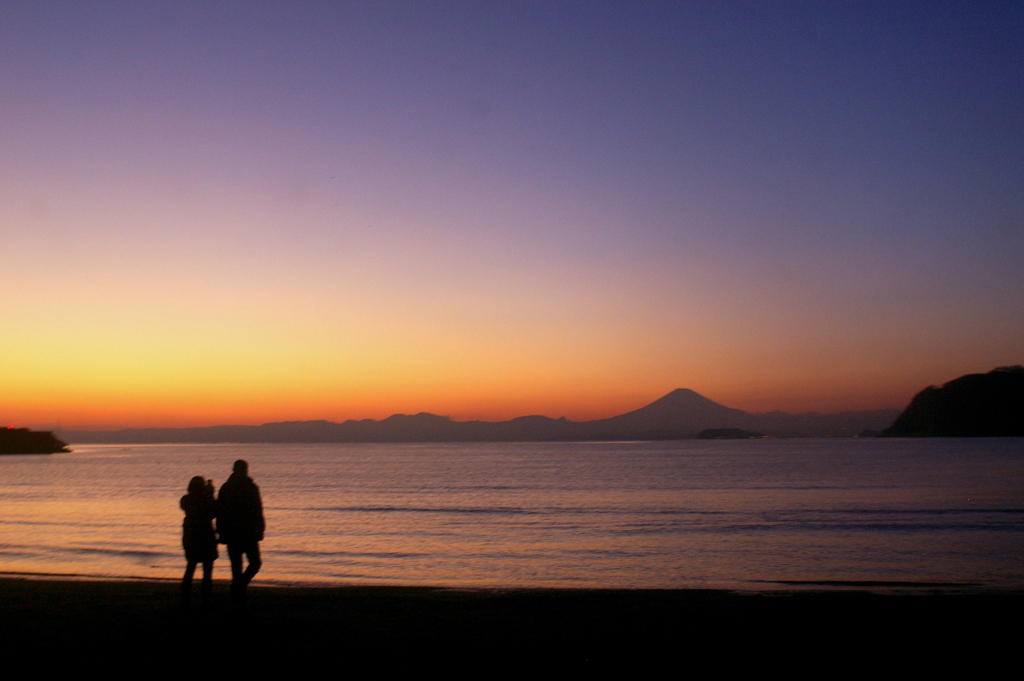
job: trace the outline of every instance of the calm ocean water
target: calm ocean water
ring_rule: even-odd
[[[871,581],[966,583],[1000,587],[1024,587],[1024,438],[1005,439],[680,441],[651,443],[204,445],[76,446],[71,454],[0,457],[0,572],[179,578],[184,565],[178,502],[193,474],[213,478],[218,487],[229,476],[232,460],[245,457],[263,494],[268,527],[260,583],[373,583],[516,587],[523,586],[686,587],[768,588],[790,582]],[[214,577],[229,576],[224,547]]]

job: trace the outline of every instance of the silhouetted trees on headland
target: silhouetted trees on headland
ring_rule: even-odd
[[[24,428],[0,428],[0,454],[46,454],[70,451],[64,442],[60,440],[50,431],[34,431]]]
[[[890,427],[881,434],[885,437],[965,437],[1024,436],[1024,367],[1018,365],[998,368],[986,374],[969,374],[949,382],[940,387],[930,386],[917,394],[907,408]]]

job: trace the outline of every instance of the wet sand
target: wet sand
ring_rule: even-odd
[[[831,673],[857,668],[969,665],[976,672],[1003,659],[1013,661],[1021,638],[1024,591],[908,589],[883,592],[862,589],[749,593],[705,590],[538,590],[476,591],[397,587],[285,588],[252,586],[244,614],[231,607],[225,582],[215,583],[213,608],[182,609],[177,583],[72,581],[0,578],[0,637],[9,656],[34,657],[43,666],[83,665],[192,673],[202,670],[306,668],[326,664],[334,671],[431,668],[480,675],[537,669],[653,669],[664,663],[683,670],[710,665],[724,669],[772,667]]]

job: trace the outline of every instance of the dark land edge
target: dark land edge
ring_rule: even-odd
[[[439,669],[496,673],[513,669],[576,669],[643,668],[665,664],[747,666],[787,664],[790,669],[811,668],[825,658],[847,664],[911,661],[919,668],[932,662],[974,659],[975,670],[1009,657],[1018,647],[1024,592],[977,589],[882,593],[865,589],[747,593],[713,590],[528,589],[478,591],[416,587],[362,586],[319,588],[253,587],[245,613],[230,608],[226,583],[217,582],[211,609],[183,609],[176,583],[41,580],[0,578],[0,641],[20,655],[40,656],[50,665],[144,665],[153,670],[304,668],[325,663],[338,672],[348,669]]]

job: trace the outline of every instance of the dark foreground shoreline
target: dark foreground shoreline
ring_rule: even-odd
[[[1021,639],[1024,592],[987,590],[847,591],[793,591],[750,593],[708,590],[458,590],[414,587],[358,586],[330,588],[252,587],[247,612],[239,614],[229,606],[226,583],[216,582],[212,609],[182,609],[177,584],[162,582],[72,581],[0,578],[0,642],[10,655],[33,657],[45,666],[98,665],[156,671],[244,668],[260,670],[328,665],[333,672],[429,668],[493,676],[520,669],[638,669],[667,664],[682,668],[712,665],[723,670],[762,667],[812,670],[825,662],[834,671],[860,666],[971,664],[975,671],[1001,659],[1014,660]]]

